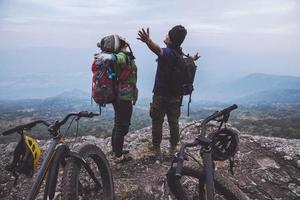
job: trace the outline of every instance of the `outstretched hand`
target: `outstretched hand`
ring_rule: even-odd
[[[198,52],[194,55],[190,57],[195,61],[199,59],[200,57],[199,53]]]
[[[142,30],[138,31],[138,36],[140,36],[136,39],[143,41],[142,42],[146,43],[150,41],[150,36],[149,29],[148,27],[146,32],[143,27]]]
[[[146,44],[150,50],[158,56],[162,56],[163,54],[163,52],[159,45],[158,45],[155,43],[150,39],[150,35],[149,28],[146,29],[146,32],[144,28],[141,28],[143,29],[138,31],[138,35],[137,39],[142,41],[142,42],[146,43]]]

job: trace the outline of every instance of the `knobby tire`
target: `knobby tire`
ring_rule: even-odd
[[[77,161],[73,158],[70,158],[67,162],[64,172],[62,183],[62,199],[70,200],[79,199],[95,199],[114,200],[114,191],[113,180],[111,170],[108,162],[105,155],[101,149],[94,145],[89,144],[81,147],[78,152],[89,164],[91,167],[102,187],[101,188],[97,187],[94,181],[88,174],[83,166]]]

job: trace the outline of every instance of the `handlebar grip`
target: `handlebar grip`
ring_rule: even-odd
[[[11,129],[7,130],[2,133],[3,136],[6,136],[18,131],[19,129],[20,131],[21,126],[16,126],[18,127],[15,127]]]
[[[233,104],[233,105],[227,108],[226,109],[226,110],[231,111],[232,111],[238,108],[239,107],[235,104]]]
[[[26,129],[30,129],[37,125],[38,124],[42,123],[43,124],[47,126],[49,126],[51,125],[47,122],[43,120],[36,120],[38,121],[34,121],[27,124],[17,126],[11,129],[5,131],[1,134],[5,136],[13,133],[16,132],[22,131]]]
[[[90,112],[90,115],[93,116],[99,116],[101,114],[97,113]]]
[[[82,111],[78,113],[79,117],[87,117],[91,118],[92,117],[97,116],[100,114],[86,111]]]

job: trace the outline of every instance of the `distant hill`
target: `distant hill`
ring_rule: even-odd
[[[253,103],[257,104],[266,103],[300,103],[300,97],[299,93],[300,89],[300,77],[290,76],[284,76],[256,73],[244,77],[237,80],[215,85],[206,86],[206,87],[200,85],[195,82],[195,91],[193,94],[193,100],[199,100],[202,102],[207,102],[229,103],[233,102],[238,103]],[[81,89],[72,89],[74,90],[69,90],[45,99],[19,100],[0,100],[0,107],[4,106],[5,107],[11,105],[19,107],[31,107],[31,104],[35,105],[46,106],[76,105],[79,104],[89,106],[91,101],[91,94]],[[149,105],[150,99],[143,97],[141,94],[137,103],[140,106]]]
[[[295,91],[297,94],[300,89],[300,77],[272,75],[268,74],[254,73],[256,74],[251,74],[240,79],[233,81],[213,86],[204,91],[203,98],[217,101],[221,102],[236,101],[242,100],[243,103],[249,98],[252,100],[258,99],[258,103],[259,102],[269,101],[272,97],[275,103],[277,98],[281,102],[285,101],[290,102],[300,102],[300,97],[294,94]]]
[[[80,101],[84,102],[85,101],[89,101],[91,98],[91,94],[88,93],[84,91],[78,89],[74,89],[72,90],[63,92],[53,97],[51,97],[44,99],[44,103],[54,102],[52,103],[65,101],[72,102],[76,102]]]
[[[254,93],[252,94],[236,100],[238,102],[244,104],[261,104],[280,103],[300,103],[300,90],[288,89],[283,89],[279,90],[271,90]]]
[[[58,95],[52,98],[59,99],[90,99],[91,95],[90,93],[89,95],[89,93],[82,90],[76,89],[72,89],[74,90],[66,91]],[[50,99],[49,97],[48,99]]]
[[[84,91],[77,89],[72,89],[74,90],[66,91],[55,96],[43,99],[30,99],[8,100],[0,100],[0,109],[4,111],[18,109],[25,109],[31,108],[44,110],[45,109],[53,108],[62,109],[69,108],[67,109],[78,107],[83,109],[87,109],[91,107],[91,95],[88,93]]]
[[[235,81],[233,81],[230,85],[234,91],[235,92],[242,94],[251,93],[262,91],[272,90],[287,89],[300,89],[300,77],[287,76],[283,76],[266,74],[254,73],[256,74],[251,74],[239,80]]]

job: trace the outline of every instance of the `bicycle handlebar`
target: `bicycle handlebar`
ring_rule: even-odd
[[[30,129],[37,125],[38,124],[42,123],[43,124],[47,126],[49,126],[51,125],[47,122],[43,120],[36,120],[38,121],[34,121],[27,124],[17,126],[11,129],[7,130],[2,133],[2,135],[7,136],[5,135],[9,135],[15,132],[19,132],[24,130],[26,129]]]
[[[27,124],[17,126],[11,129],[7,130],[2,133],[2,135],[6,136],[11,134],[15,132],[19,132],[27,129],[31,129],[32,128],[38,124],[43,124],[48,127],[49,127],[49,131],[55,131],[59,129],[63,124],[65,124],[68,119],[72,116],[85,117],[91,118],[100,114],[86,111],[82,111],[78,113],[71,113],[66,116],[61,122],[58,121],[53,124],[50,124],[49,122],[42,120],[38,120],[31,122]]]
[[[235,104],[233,104],[233,105],[226,108],[220,111],[217,111],[210,116],[203,120],[202,124],[202,128],[201,132],[204,136],[206,133],[206,124],[210,121],[215,119],[221,116],[227,115],[232,111],[238,108],[239,107]]]
[[[66,116],[62,121],[56,121],[54,124],[49,127],[48,131],[50,132],[54,132],[58,130],[62,125],[66,123],[68,119],[72,116],[78,116],[78,119],[82,117],[86,117],[91,118],[95,116],[97,116],[100,114],[86,111],[82,111],[78,113],[71,113]]]
[[[208,122],[221,116],[227,115],[228,114],[232,111],[238,108],[239,107],[235,104],[232,105],[220,111],[218,111],[214,113],[210,116],[205,119],[204,120],[202,124],[202,134],[197,138],[196,138],[194,142],[190,143],[186,143],[182,145],[178,154],[177,159],[177,163],[175,175],[176,177],[180,178],[182,175],[183,162],[185,158],[184,153],[184,149],[187,147],[193,147],[199,145],[201,145],[208,148],[211,143],[212,142],[210,138],[205,137],[206,125]]]

